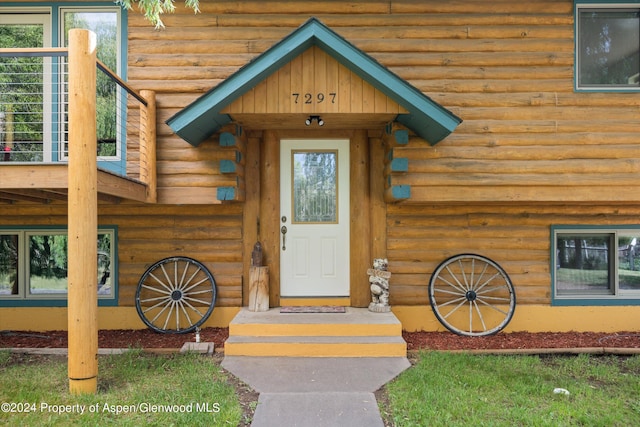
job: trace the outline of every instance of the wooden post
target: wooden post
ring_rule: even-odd
[[[247,144],[246,158],[245,181],[246,186],[245,201],[243,211],[243,250],[245,254],[250,254],[254,248],[254,244],[260,239],[260,172],[261,168],[260,151],[261,140],[257,138],[250,138]],[[249,301],[249,287],[246,285],[250,283],[250,269],[252,265],[251,260],[245,255],[243,263],[243,305],[248,307]]]
[[[370,227],[371,233],[371,258],[387,258],[387,228],[386,221],[387,215],[386,211],[387,207],[383,197],[385,184],[385,179],[384,175],[380,173],[380,169],[384,163],[385,147],[384,143],[376,138],[370,146],[370,154],[369,166],[370,164],[369,177],[370,187],[369,192],[369,196],[371,212],[370,219],[371,223]]]
[[[280,188],[279,184],[280,168],[280,144],[279,135],[274,131],[264,131],[261,147],[260,192],[261,196],[260,205],[260,232],[259,237],[263,248],[264,264],[269,265],[270,287],[270,306],[275,307],[280,306],[280,220]]]
[[[146,90],[141,90],[140,94],[147,102],[147,106],[140,105],[140,166],[140,180],[147,185],[147,202],[152,203],[157,202],[156,153],[156,97],[154,91]]]
[[[269,267],[265,266],[250,266],[249,293],[249,303],[248,307],[250,311],[257,312],[269,311]]]
[[[68,204],[68,366],[69,390],[71,394],[90,393],[97,393],[98,355],[97,305],[97,215],[96,100],[96,35],[88,30],[72,29],[69,33],[69,75],[68,79],[69,103],[68,111],[69,125]]]
[[[354,131],[350,144],[350,161],[351,165],[350,176],[351,221],[350,226],[351,245],[350,258],[350,299],[352,307],[367,307],[371,299],[367,278],[365,274],[372,261],[370,240],[372,232],[370,218],[369,181],[370,169],[369,160],[369,142],[366,130]]]

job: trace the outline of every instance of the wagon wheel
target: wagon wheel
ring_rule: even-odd
[[[156,262],[145,271],[138,284],[135,301],[138,314],[146,325],[157,332],[168,333],[186,333],[194,330],[205,322],[213,311],[217,294],[216,284],[214,278],[204,265],[193,259],[185,257],[170,257]]]
[[[429,293],[430,303],[437,318],[448,330],[459,335],[472,336],[482,336],[495,334],[504,328],[510,321],[514,313],[516,301],[515,293],[510,279],[507,274],[497,263],[483,256],[472,254],[459,254],[445,260],[437,267],[430,280],[429,287]]]

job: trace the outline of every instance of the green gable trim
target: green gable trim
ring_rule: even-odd
[[[220,128],[233,120],[229,115],[221,113],[222,110],[300,54],[313,46],[317,46],[364,80],[406,109],[409,114],[399,114],[396,120],[430,143],[435,144],[450,134],[460,124],[462,120],[390,71],[368,55],[354,46],[315,18],[312,18],[288,36],[250,62],[226,80],[171,117],[166,122],[176,134],[191,144],[196,146],[220,130]]]

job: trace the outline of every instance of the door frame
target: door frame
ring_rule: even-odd
[[[244,280],[243,291],[243,305],[248,305],[249,271],[253,247],[256,241],[261,241],[263,253],[263,264],[269,268],[270,307],[280,307],[280,241],[280,139],[350,139],[350,307],[367,307],[371,299],[366,271],[372,264],[372,253],[377,258],[386,257],[386,205],[383,198],[384,184],[382,169],[384,165],[384,147],[379,137],[370,141],[367,130],[288,131],[265,130],[248,141],[246,164],[246,198],[243,213]],[[373,169],[370,164],[376,165]]]

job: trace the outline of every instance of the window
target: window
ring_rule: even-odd
[[[52,117],[51,66],[51,58],[33,57],[19,57],[13,58],[1,57],[0,62],[0,91],[4,95],[0,101],[0,147],[4,153],[0,161],[29,162],[52,162],[52,120],[43,120],[43,117]],[[0,47],[39,48],[51,46],[51,31],[49,14],[40,13],[18,15],[0,14]]]
[[[26,57],[0,58],[0,89],[12,99],[5,97],[0,101],[0,146],[3,150],[3,156],[0,161],[25,162],[55,162],[68,160],[66,102],[66,74],[64,60],[55,57]],[[82,2],[30,7],[17,3],[4,3],[0,9],[0,47],[29,47],[68,46],[68,31],[73,28],[88,29],[96,33],[99,60],[125,80],[126,37],[121,23],[125,12],[111,2],[104,2],[102,6],[88,6]],[[125,160],[126,152],[124,147],[126,132],[123,123],[126,119],[126,97],[121,93],[122,89],[103,72],[97,71],[97,119],[98,159],[100,167],[126,176]]]
[[[620,90],[635,91],[640,90],[640,3],[623,3],[609,4],[605,1],[598,4],[577,4],[576,9],[576,90]]]
[[[640,227],[626,227],[606,229],[602,228],[557,226],[552,228],[552,260],[553,302],[557,305],[619,305],[640,304]]]
[[[338,211],[337,207],[338,201],[338,170],[337,165],[338,155],[337,151],[292,151],[292,170],[293,202],[292,223],[331,223],[336,224],[338,220]]]
[[[60,39],[65,47],[69,45],[68,36],[69,30],[75,28],[89,29],[96,34],[97,42],[97,57],[109,68],[121,75],[119,53],[120,39],[118,29],[118,13],[112,9],[61,9]],[[117,108],[119,102],[121,102],[118,91],[119,86],[105,74],[98,71],[97,76],[97,139],[98,155],[100,160],[116,160],[122,155],[121,144],[117,144],[117,140],[125,136],[118,134],[118,121],[117,110],[123,111]],[[68,149],[66,145],[68,141],[66,128],[62,138],[65,143],[61,154],[63,159],[67,159]],[[64,119],[65,124],[69,123]]]
[[[29,305],[62,305],[66,304],[67,288],[67,268],[68,264],[67,251],[67,233],[65,229],[0,229],[0,306]],[[116,305],[116,292],[115,279],[112,273],[116,271],[116,227],[106,227],[98,229],[97,246],[98,253],[97,262],[97,292],[100,305]]]

